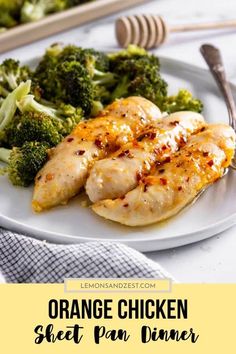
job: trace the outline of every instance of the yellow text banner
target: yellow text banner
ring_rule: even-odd
[[[236,284],[213,285],[207,284],[173,284],[170,291],[159,291],[161,285],[165,285],[165,290],[168,290],[165,284],[157,284],[157,291],[151,288],[130,290],[120,291],[113,290],[108,292],[98,289],[81,292],[81,284],[89,284],[91,281],[79,279],[79,284],[73,281],[66,284],[51,285],[41,284],[23,285],[4,284],[0,285],[0,352],[6,354],[17,353],[32,354],[42,353],[49,354],[80,353],[85,354],[134,352],[138,353],[185,354],[219,353],[226,352],[230,354],[235,352]],[[106,280],[107,284],[121,283],[127,280]],[[154,280],[145,280],[145,284],[153,284]],[[132,284],[138,280],[128,280]],[[99,280],[90,280],[99,284]]]

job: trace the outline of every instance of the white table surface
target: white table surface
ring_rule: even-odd
[[[157,261],[171,273],[177,279],[182,282],[202,282],[206,283],[225,282],[236,282],[236,226],[229,230],[207,240],[175,249],[157,252],[148,253],[147,256],[153,260]],[[146,4],[126,11],[122,13],[154,13],[162,15],[170,24],[216,20],[231,18],[236,18],[236,0],[230,0],[225,1],[219,0],[157,0],[155,1],[147,1]],[[173,34],[167,43],[159,49],[155,51],[158,55],[162,55],[178,59],[204,67],[205,65],[199,53],[198,48],[202,43],[210,42],[216,45],[222,50],[229,77],[236,82],[236,31],[228,30],[226,31],[201,32],[178,34]],[[75,43],[82,46],[89,47],[95,47],[99,49],[111,49],[117,47],[114,32],[114,19],[121,14],[116,15],[95,21],[79,28],[55,35],[27,46],[22,47],[10,52],[0,55],[0,61],[7,57],[14,57],[22,60],[29,59],[36,56],[41,55],[46,47],[55,42]]]

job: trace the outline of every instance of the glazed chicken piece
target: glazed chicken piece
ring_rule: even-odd
[[[93,210],[99,215],[105,218],[130,226],[138,226],[151,224],[168,218],[176,214],[193,200],[200,192],[223,176],[224,171],[229,165],[234,154],[235,142],[235,134],[232,128],[226,125],[220,124],[211,125],[203,132],[191,137],[186,145],[172,157],[170,162],[156,167],[154,173],[144,178],[136,188],[128,193],[124,197],[114,200],[108,199],[97,203],[93,205]]]
[[[133,189],[138,185],[139,181],[145,174],[149,174],[152,166],[157,162],[168,161],[171,155],[177,151],[186,142],[190,135],[199,132],[205,125],[204,118],[198,113],[184,111],[175,113],[163,119],[154,126],[145,131],[136,141],[129,143],[125,145],[111,156],[105,159],[100,160],[95,163],[90,171],[90,175],[86,183],[86,191],[91,201],[94,202],[105,199],[113,199],[124,196],[128,192]]]
[[[71,198],[77,194],[83,186],[85,182],[90,168],[97,159],[105,158],[110,153],[118,149],[123,145],[137,137],[145,126],[156,123],[157,120],[161,118],[161,112],[152,102],[140,97],[132,97],[119,100],[107,107],[100,117],[79,123],[69,136],[64,139],[58,146],[49,152],[49,160],[36,176],[32,205],[33,209],[38,212],[60,204],[65,204]]]

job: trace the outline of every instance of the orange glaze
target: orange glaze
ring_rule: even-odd
[[[164,118],[155,125],[149,125],[135,140],[124,145],[118,150],[107,158],[96,161],[91,170],[90,175],[86,183],[86,191],[91,201],[94,202],[105,199],[114,199],[121,196],[136,187],[142,176],[150,172],[155,163],[167,162],[171,155],[184,145],[190,136],[200,131],[205,125],[204,118],[200,114],[193,112],[177,112]]]
[[[161,112],[155,105],[147,100],[140,97],[133,97],[119,100],[112,105],[107,107],[107,111],[102,113],[102,116],[79,123],[69,136],[65,138],[62,142],[49,153],[50,159],[41,170],[36,177],[32,204],[34,211],[41,211],[57,205],[66,203],[67,201],[78,193],[85,183],[90,169],[96,160],[106,157],[109,153],[113,152],[125,144],[131,141],[142,131],[144,126],[152,124],[161,118]],[[53,175],[52,179],[47,178],[48,175]]]
[[[234,154],[235,144],[235,134],[232,128],[226,125],[220,124],[209,125],[206,130],[191,137],[185,146],[172,156],[169,162],[157,166],[152,172],[153,174],[145,177],[140,180],[138,186],[121,198],[113,200],[108,199],[98,202],[93,205],[93,210],[99,215],[108,219],[130,226],[138,226],[150,224],[164,220],[174,215],[191,202],[192,202],[199,192],[203,190],[223,176],[225,168],[228,167]]]

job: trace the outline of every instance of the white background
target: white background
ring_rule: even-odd
[[[171,250],[149,253],[147,256],[158,262],[178,280],[182,282],[236,282],[236,226],[227,231],[210,239],[190,245]],[[157,0],[155,1],[147,1],[146,4],[126,11],[125,14],[144,13],[158,14],[162,15],[169,24],[200,22],[212,20],[213,21],[236,18],[236,0],[229,0],[225,1],[219,0]],[[199,53],[198,49],[202,43],[210,42],[218,46],[222,51],[229,78],[236,83],[236,29],[234,30],[189,33],[179,34],[173,34],[165,45],[156,51],[157,54],[171,57],[195,64],[204,67],[205,65]],[[86,25],[48,38],[28,46],[23,47],[7,53],[0,55],[0,61],[9,56],[23,60],[31,58],[42,54],[45,48],[53,42],[61,41],[67,43],[75,43],[82,46],[90,47],[96,47],[99,49],[111,49],[117,47],[114,31],[114,19],[121,14],[116,15],[95,21]],[[231,203],[236,203],[233,199]]]

